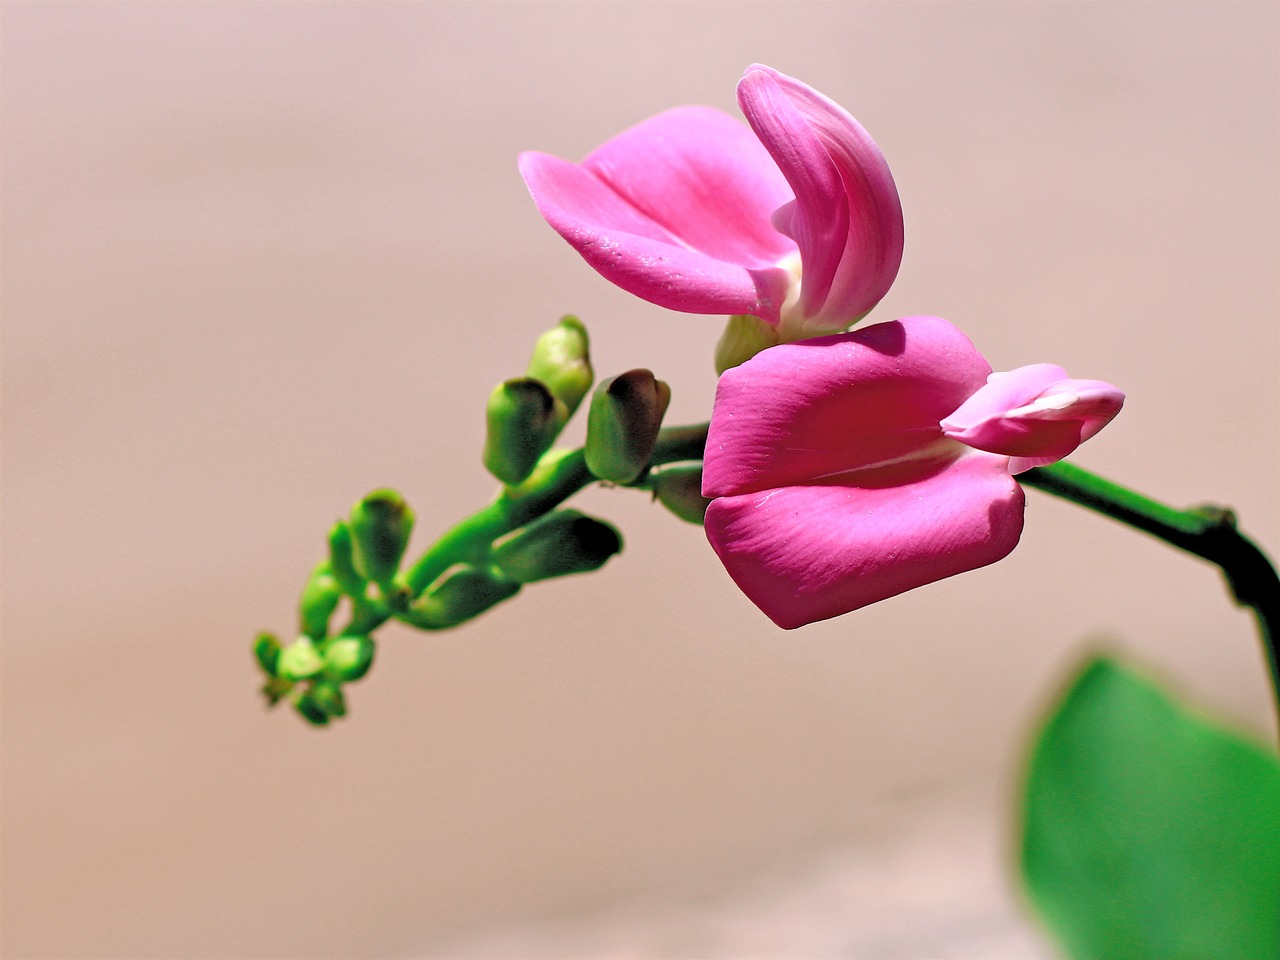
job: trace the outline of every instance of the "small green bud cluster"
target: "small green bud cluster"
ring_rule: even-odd
[[[285,647],[274,635],[265,633],[258,636],[254,645],[255,657],[266,678],[261,691],[270,707],[289,696],[294,707],[303,718],[316,725],[324,725],[347,713],[342,685],[360,679],[368,672],[374,656],[376,642],[368,635],[345,634],[317,641],[304,634]]]
[[[268,633],[257,637],[254,652],[266,679],[261,691],[270,706],[286,699],[311,724],[324,725],[347,713],[344,685],[362,678],[371,667],[375,646],[371,631],[391,618],[425,631],[457,627],[516,595],[526,584],[597,570],[622,549],[623,539],[614,525],[560,505],[568,494],[594,480],[650,489],[658,501],[682,518],[700,524],[707,502],[700,496],[700,466],[686,463],[651,468],[671,390],[649,370],[635,369],[601,382],[590,398],[585,446],[577,452],[552,447],[593,386],[587,331],[577,318],[566,317],[539,338],[524,376],[499,383],[487,402],[483,463],[504,486],[493,504],[450,529],[414,563],[403,563],[415,516],[399,493],[385,488],[368,494],[329,529],[327,556],[312,569],[299,603],[299,637],[287,646]],[[346,626],[334,630],[330,625],[341,607],[350,614]]]

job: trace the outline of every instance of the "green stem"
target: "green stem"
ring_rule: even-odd
[[[597,479],[586,466],[583,449],[555,451],[523,483],[504,488],[495,500],[447,530],[404,573],[402,579],[411,596],[417,596],[455,563],[484,560],[494,540],[523,526],[548,512]],[[660,430],[649,466],[703,458],[708,426],[704,423],[687,426],[666,427]],[[353,633],[367,633],[391,618],[391,612],[381,600],[360,603],[346,630]]]
[[[1161,539],[1171,545],[1219,565],[1237,603],[1252,609],[1256,618],[1268,664],[1278,714],[1280,703],[1280,576],[1261,549],[1237,529],[1235,515],[1228,509],[1209,505],[1181,511],[1131,491],[1069,463],[1063,462],[1025,472],[1017,478],[1024,484],[1075,502]]]

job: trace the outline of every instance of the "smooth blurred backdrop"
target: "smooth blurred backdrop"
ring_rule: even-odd
[[[3,952],[10,957],[843,956],[1036,956],[1045,948],[1005,884],[1013,790],[1031,724],[1088,650],[1123,649],[1229,720],[1267,735],[1270,698],[1249,617],[1231,607],[1214,569],[1078,508],[1030,491],[1024,542],[1005,562],[797,632],[779,632],[734,589],[698,531],[630,491],[590,490],[580,503],[621,526],[627,549],[598,575],[541,584],[461,630],[433,636],[388,626],[370,678],[349,689],[350,718],[324,731],[260,706],[249,645],[256,630],[291,631],[297,594],[333,519],[375,486],[400,488],[420,515],[414,550],[492,494],[479,460],[484,400],[495,382],[521,372],[536,334],[570,311],[587,321],[599,374],[648,365],[673,386],[669,423],[706,419],[720,318],[677,315],[636,300],[597,277],[539,218],[514,167],[523,148],[576,159],[625,127],[673,105],[704,102],[736,114],[734,84],[756,60],[803,79],[851,110],[883,147],[902,194],[908,241],[900,279],[870,320],[933,312],[960,324],[999,369],[1045,360],[1128,391],[1125,412],[1074,461],[1177,505],[1225,502],[1272,554],[1279,550],[1280,7],[1264,3],[5,3],[0,14],[3,158]]]

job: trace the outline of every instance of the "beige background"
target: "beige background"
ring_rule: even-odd
[[[1131,399],[1122,417],[1075,460],[1177,504],[1225,501],[1269,550],[1278,551],[1278,6],[1268,3],[172,4],[4,4],[3,14],[3,946],[7,957],[828,956],[1031,956],[1043,950],[1002,891],[1003,817],[1030,722],[1084,652],[1108,637],[1246,727],[1270,730],[1268,696],[1248,618],[1228,605],[1214,570],[1100,519],[1032,492],[1023,545],[1003,563],[798,633],[779,633],[733,589],[700,536],[633,493],[594,490],[581,501],[623,527],[627,552],[598,576],[542,585],[463,630],[434,637],[388,627],[371,678],[351,690],[352,717],[324,733],[259,706],[248,645],[257,629],[289,630],[295,596],[333,518],[371,487],[398,486],[420,513],[419,544],[490,495],[478,458],[482,402],[494,382],[521,371],[534,335],[571,309],[590,323],[599,372],[649,365],[673,385],[672,423],[706,417],[718,320],[672,314],[630,298],[592,274],[538,217],[515,170],[515,153],[533,147],[575,159],[625,126],[681,102],[735,109],[733,84],[757,60],[803,78],[852,110],[880,142],[903,192],[908,241],[901,277],[872,319],[932,311],[961,324],[999,368],[1046,360],[1123,386]]]

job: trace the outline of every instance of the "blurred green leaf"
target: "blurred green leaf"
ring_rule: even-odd
[[[1148,680],[1107,659],[1097,659],[1083,670],[1039,735],[1032,753],[1023,807],[1022,870],[1027,893],[1041,919],[1073,958],[1174,960],[1276,960],[1280,955],[1280,762],[1276,755],[1189,710]]]

